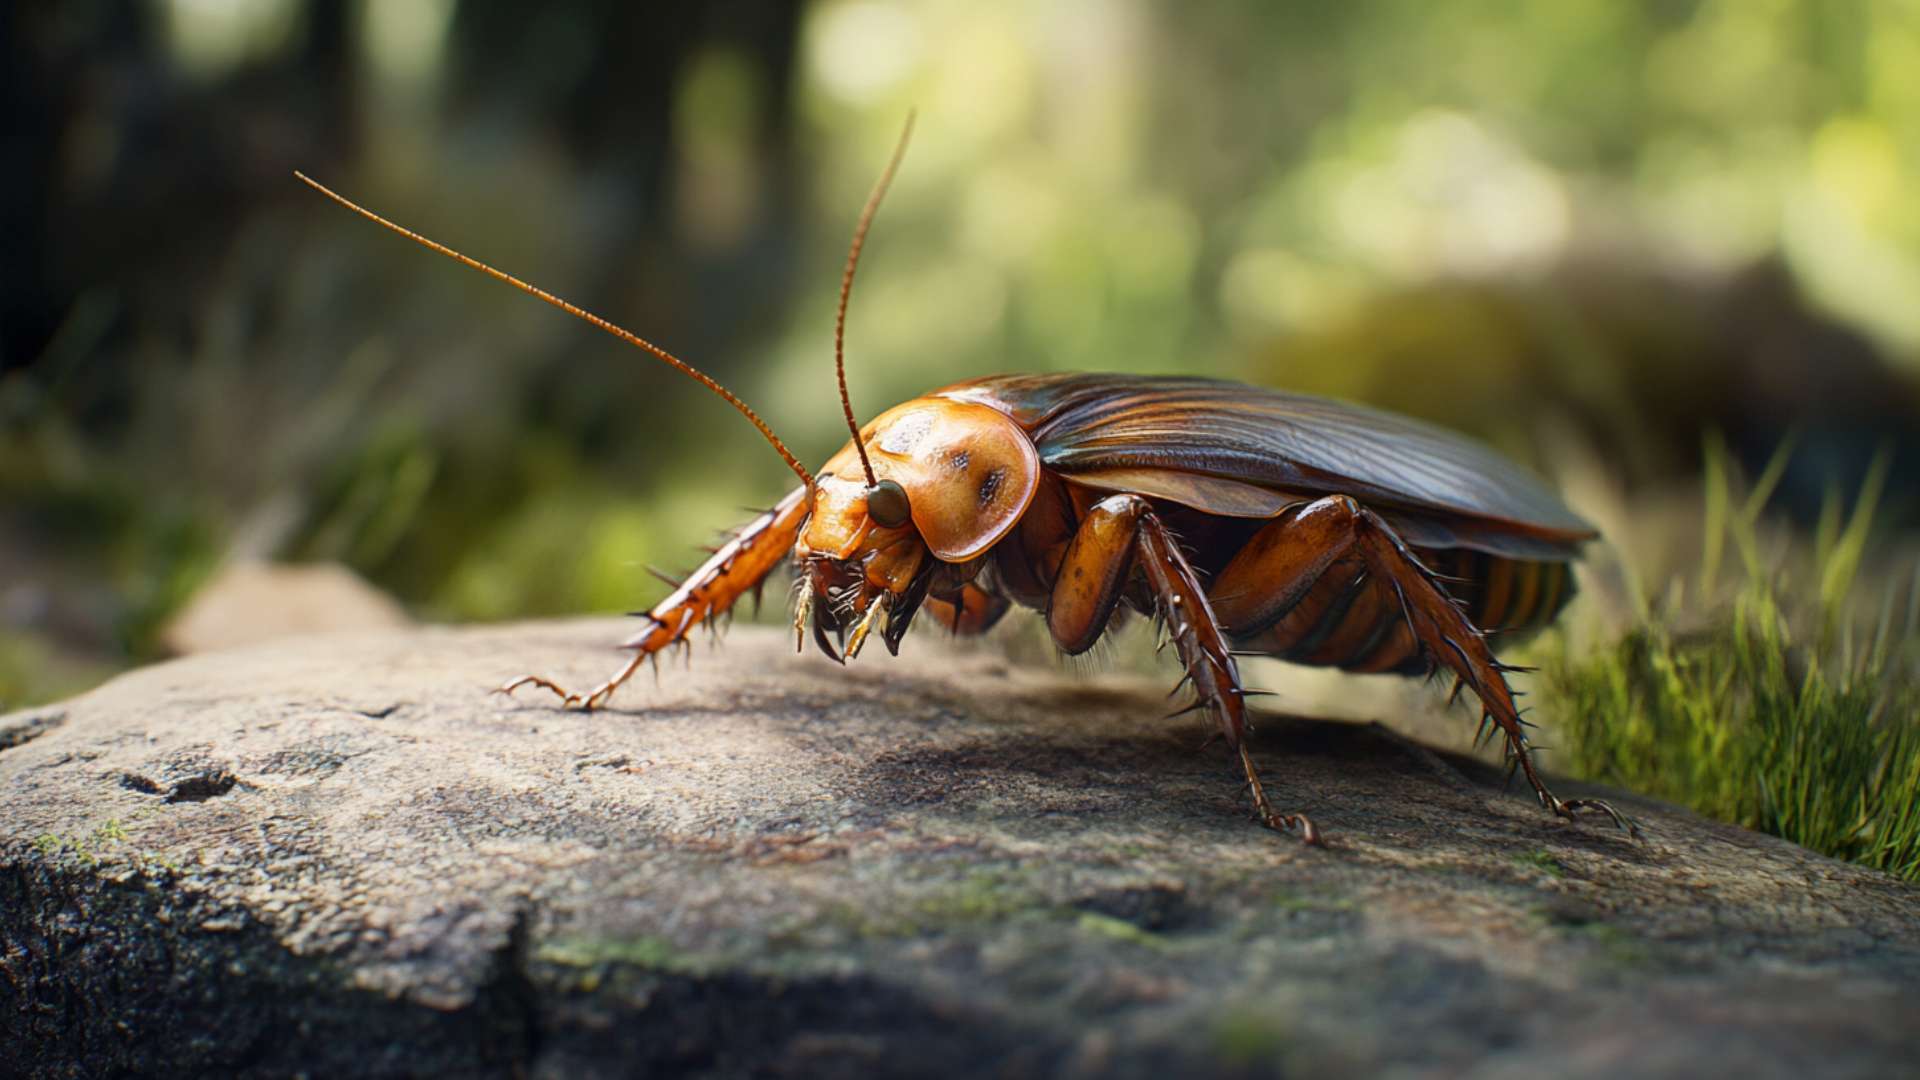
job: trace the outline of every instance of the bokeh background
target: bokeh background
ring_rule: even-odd
[[[662,592],[643,566],[690,566],[693,546],[784,491],[790,476],[738,415],[645,355],[343,213],[293,181],[296,167],[407,224],[598,311],[693,360],[756,405],[805,459],[820,462],[844,441],[831,378],[834,297],[849,228],[909,109],[919,110],[917,137],[871,240],[849,320],[850,389],[865,416],[943,383],[993,371],[1079,369],[1202,373],[1365,399],[1471,431],[1547,472],[1610,534],[1587,592],[1652,588],[1699,559],[1702,439],[1720,439],[1750,475],[1793,439],[1769,518],[1812,531],[1854,497],[1877,454],[1888,472],[1873,529],[1890,552],[1919,515],[1912,481],[1920,462],[1920,4],[1912,0],[1711,0],[1303,4],[992,0],[487,4],[457,0],[65,0],[0,6],[5,154],[0,194],[0,706],[50,698],[168,650],[168,623],[220,568],[245,560],[342,563],[422,619],[465,620],[642,608]]]

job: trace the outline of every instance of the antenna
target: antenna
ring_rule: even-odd
[[[847,388],[844,361],[844,344],[846,313],[855,273],[869,228],[900,164],[912,133],[915,117],[914,112],[910,111],[891,158],[868,197],[853,235],[841,284],[835,331],[835,353],[836,371],[843,410],[870,489],[877,486],[878,482],[863,444]]]
[[[740,411],[760,432],[802,482],[811,487],[812,477],[760,416],[743,401],[712,378],[660,347],[605,319],[524,281],[405,228],[351,201],[297,170],[297,178],[331,200],[367,219],[439,253],[508,284],[649,353],[705,386]]]

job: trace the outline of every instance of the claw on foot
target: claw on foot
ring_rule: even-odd
[[[1319,831],[1312,821],[1303,813],[1279,814],[1269,811],[1263,816],[1262,824],[1270,830],[1284,834],[1298,833],[1302,842],[1308,846],[1325,847],[1324,841]]]
[[[640,664],[653,653],[637,649],[632,659],[622,666],[616,673],[584,695],[569,691],[553,681],[541,676],[523,675],[504,684],[494,692],[509,695],[522,686],[531,685],[546,689],[561,698],[561,709],[579,709],[590,712],[605,705],[615,691],[638,670]]]
[[[548,690],[568,703],[578,700],[578,695],[571,693],[553,681],[544,677],[528,674],[513,679],[495,689],[493,693],[511,697],[515,691],[524,686],[532,685]]]
[[[492,692],[511,697],[518,688],[530,685],[548,690],[561,699],[561,708],[566,709],[578,708],[589,712],[603,705],[618,684],[612,682],[604,683],[585,695],[569,691],[548,678],[532,675],[524,675],[507,682]]]
[[[1604,801],[1592,799],[1561,800],[1549,790],[1535,768],[1532,757],[1532,750],[1522,738],[1510,733],[1506,750],[1509,763],[1507,779],[1509,784],[1516,769],[1524,774],[1542,806],[1561,818],[1570,821],[1577,820],[1581,811],[1590,811],[1604,815],[1619,829],[1635,840],[1641,839],[1641,832],[1633,820],[1617,811]]]
[[[1297,833],[1305,845],[1325,847],[1320,831],[1304,813],[1281,814],[1274,811],[1267,797],[1244,739],[1237,748],[1254,802],[1256,818],[1267,828],[1283,834]]]
[[[1642,838],[1637,822],[1616,810],[1604,801],[1592,799],[1579,799],[1563,801],[1549,795],[1552,800],[1549,807],[1556,815],[1570,821],[1576,820],[1582,811],[1596,812],[1609,818],[1613,825],[1635,840]]]

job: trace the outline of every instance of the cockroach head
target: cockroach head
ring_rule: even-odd
[[[1011,418],[985,405],[931,395],[884,412],[822,467],[814,483],[809,517],[794,550],[802,570],[801,619],[812,619],[815,638],[826,648],[825,631],[854,625],[847,652],[855,652],[878,616],[877,605],[887,608],[887,640],[894,644],[939,566],[978,560],[1011,531],[1034,498],[1040,473],[1038,455],[1030,439]]]
[[[910,533],[939,561],[958,564],[978,557],[1012,529],[1033,499],[1040,473],[1039,457],[1029,437],[1011,418],[985,405],[935,396],[916,399],[883,413],[823,466],[816,480],[812,512],[802,541],[812,549],[849,560]]]

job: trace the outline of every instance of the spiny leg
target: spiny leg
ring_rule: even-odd
[[[1254,803],[1257,817],[1267,827],[1277,832],[1298,832],[1303,843],[1314,846],[1324,846],[1324,842],[1316,826],[1304,812],[1281,814],[1275,811],[1266,794],[1244,737],[1238,745],[1238,753]]]
[[[647,625],[622,644],[635,654],[606,680],[584,693],[572,692],[549,678],[525,674],[502,685],[496,692],[510,695],[522,686],[537,686],[558,695],[564,708],[597,709],[647,661],[671,646],[685,643],[687,635],[697,624],[708,623],[728,612],[740,597],[757,592],[767,575],[787,558],[809,511],[808,487],[796,488],[771,509],[753,519],[711,553],[711,557],[644,616]]]
[[[686,633],[697,620],[691,611],[683,611],[680,616],[684,622],[679,629],[657,648],[649,649],[634,645],[631,640],[622,647],[635,649],[634,655],[611,676],[585,693],[572,692],[550,679],[530,674],[517,677],[497,688],[494,692],[510,696],[520,687],[530,685],[549,690],[562,700],[562,708],[581,708],[588,711],[601,707],[620,686],[639,670],[643,663],[657,656],[660,650],[684,642]],[[660,626],[656,621],[643,635],[657,634]],[[657,620],[657,614],[648,614],[645,618]]]
[[[1309,589],[1323,570],[1345,556],[1358,555],[1371,575],[1391,589],[1411,631],[1433,663],[1453,671],[1481,701],[1484,712],[1506,737],[1508,752],[1546,809],[1569,820],[1585,809],[1601,813],[1630,833],[1638,833],[1630,821],[1600,800],[1561,800],[1548,789],[1534,766],[1523,723],[1504,675],[1510,669],[1495,659],[1483,635],[1449,597],[1434,573],[1422,564],[1386,522],[1348,496],[1330,496],[1301,507],[1263,531],[1215,580],[1216,592],[1233,598],[1223,602],[1229,625],[1236,628],[1268,625]],[[1264,595],[1245,586],[1244,580],[1264,574],[1276,585]]]
[[[1510,669],[1495,659],[1485,637],[1450,600],[1439,584],[1383,521],[1367,513],[1357,536],[1369,564],[1382,578],[1390,579],[1416,636],[1437,663],[1453,670],[1479,698],[1486,713],[1507,737],[1507,752],[1526,778],[1542,805],[1558,816],[1574,820],[1582,810],[1600,813],[1629,834],[1638,835],[1638,827],[1604,801],[1591,799],[1562,800],[1552,793],[1535,768],[1532,750],[1505,674]]]
[[[1148,582],[1160,614],[1196,694],[1195,708],[1213,713],[1229,745],[1236,748],[1260,822],[1277,831],[1298,832],[1306,843],[1321,844],[1319,831],[1303,813],[1282,814],[1273,810],[1245,740],[1245,695],[1233,657],[1201,583],[1172,536],[1143,497],[1121,493],[1092,506],[1072,538],[1057,571],[1046,617],[1054,641],[1069,654],[1084,651],[1097,641],[1115,610],[1136,562]]]
[[[1141,517],[1137,537],[1140,561],[1160,608],[1159,612],[1201,702],[1219,717],[1231,745],[1237,750],[1259,820],[1274,831],[1299,833],[1303,841],[1313,846],[1323,843],[1317,828],[1304,813],[1276,813],[1265,791],[1246,740],[1245,694],[1232,652],[1198,578],[1169,531],[1149,509]]]

